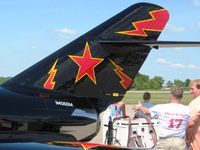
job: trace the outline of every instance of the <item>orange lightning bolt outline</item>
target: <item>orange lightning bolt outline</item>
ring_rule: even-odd
[[[57,141],[55,142],[47,142],[47,144],[53,144],[57,143],[58,144],[62,144],[66,146],[69,145],[75,146],[79,146],[79,147],[84,149],[82,150],[88,150],[92,148],[94,148],[98,147],[96,148],[100,147],[101,149],[101,147],[105,149],[106,148],[121,148],[119,146],[109,145],[97,144],[93,143],[79,142],[69,142]]]
[[[116,73],[121,79],[120,83],[123,87],[124,88],[126,89],[129,88],[129,87],[132,83],[132,79],[126,75],[126,74],[122,72],[124,70],[122,68],[113,61],[110,59],[109,59],[116,68],[116,69],[113,70],[116,72]]]
[[[43,87],[46,89],[52,90],[54,87],[56,83],[54,80],[55,76],[57,72],[57,69],[55,68],[58,60],[58,58],[54,63],[49,72],[48,71],[49,76],[45,83],[44,83]]]
[[[169,18],[169,15],[167,10],[165,9],[162,9],[158,10],[154,10],[149,12],[149,13],[152,18],[135,22],[132,22],[133,27],[134,25],[135,30],[125,31],[116,32],[116,33],[121,34],[132,36],[142,36],[146,37],[148,36],[146,32],[147,31],[161,32],[166,24]]]

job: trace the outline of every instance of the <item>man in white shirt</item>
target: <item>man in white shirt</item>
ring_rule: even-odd
[[[185,140],[186,128],[190,115],[190,108],[181,104],[181,100],[183,96],[183,90],[179,87],[173,87],[171,90],[171,96],[170,103],[164,104],[155,105],[149,109],[145,108],[140,104],[136,105],[137,109],[141,110],[142,112],[147,114],[151,114],[152,117],[156,115],[157,115],[158,118],[160,123],[159,125],[160,135],[159,133],[160,140],[159,140],[157,145],[157,149],[167,149],[182,150],[186,148]]]

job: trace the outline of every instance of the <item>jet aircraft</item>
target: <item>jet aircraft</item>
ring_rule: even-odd
[[[99,114],[107,108],[110,104],[121,100],[134,82],[134,79],[151,50],[153,48],[181,46],[200,46],[200,42],[157,41],[169,18],[169,14],[166,9],[154,4],[146,3],[138,3],[133,5],[101,24],[60,49],[9,80],[0,86],[0,92],[0,149],[45,149],[122,149],[115,146],[109,146],[105,147],[99,144],[86,146],[86,142],[92,139],[99,132],[100,126],[100,121]],[[54,142],[56,141],[65,141],[63,142]]]

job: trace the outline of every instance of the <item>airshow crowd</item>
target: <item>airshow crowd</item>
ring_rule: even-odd
[[[133,106],[132,109],[136,114],[138,116],[148,118],[152,118],[156,117],[159,121],[159,139],[156,146],[156,149],[171,150],[182,150],[186,149],[193,150],[200,150],[200,79],[191,81],[189,87],[192,99],[188,106],[183,105],[181,101],[183,97],[183,88],[176,86],[172,87],[170,91],[170,98],[169,103],[164,104],[160,104],[154,105],[150,103],[151,95],[148,91],[143,94],[143,100],[138,102],[138,104]],[[113,119],[119,117],[126,117],[126,113],[125,104],[122,100],[120,102],[112,104],[108,108],[110,116]]]

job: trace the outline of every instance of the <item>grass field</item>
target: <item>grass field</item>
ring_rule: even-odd
[[[151,94],[151,103],[156,104],[166,103],[169,102],[170,94],[170,92],[168,91],[149,91]],[[139,101],[137,100],[142,100],[143,94],[146,91],[128,91],[123,99],[123,101],[127,104],[135,104]],[[183,104],[188,105],[192,99],[191,94],[187,91],[185,91],[184,94],[182,101]]]

